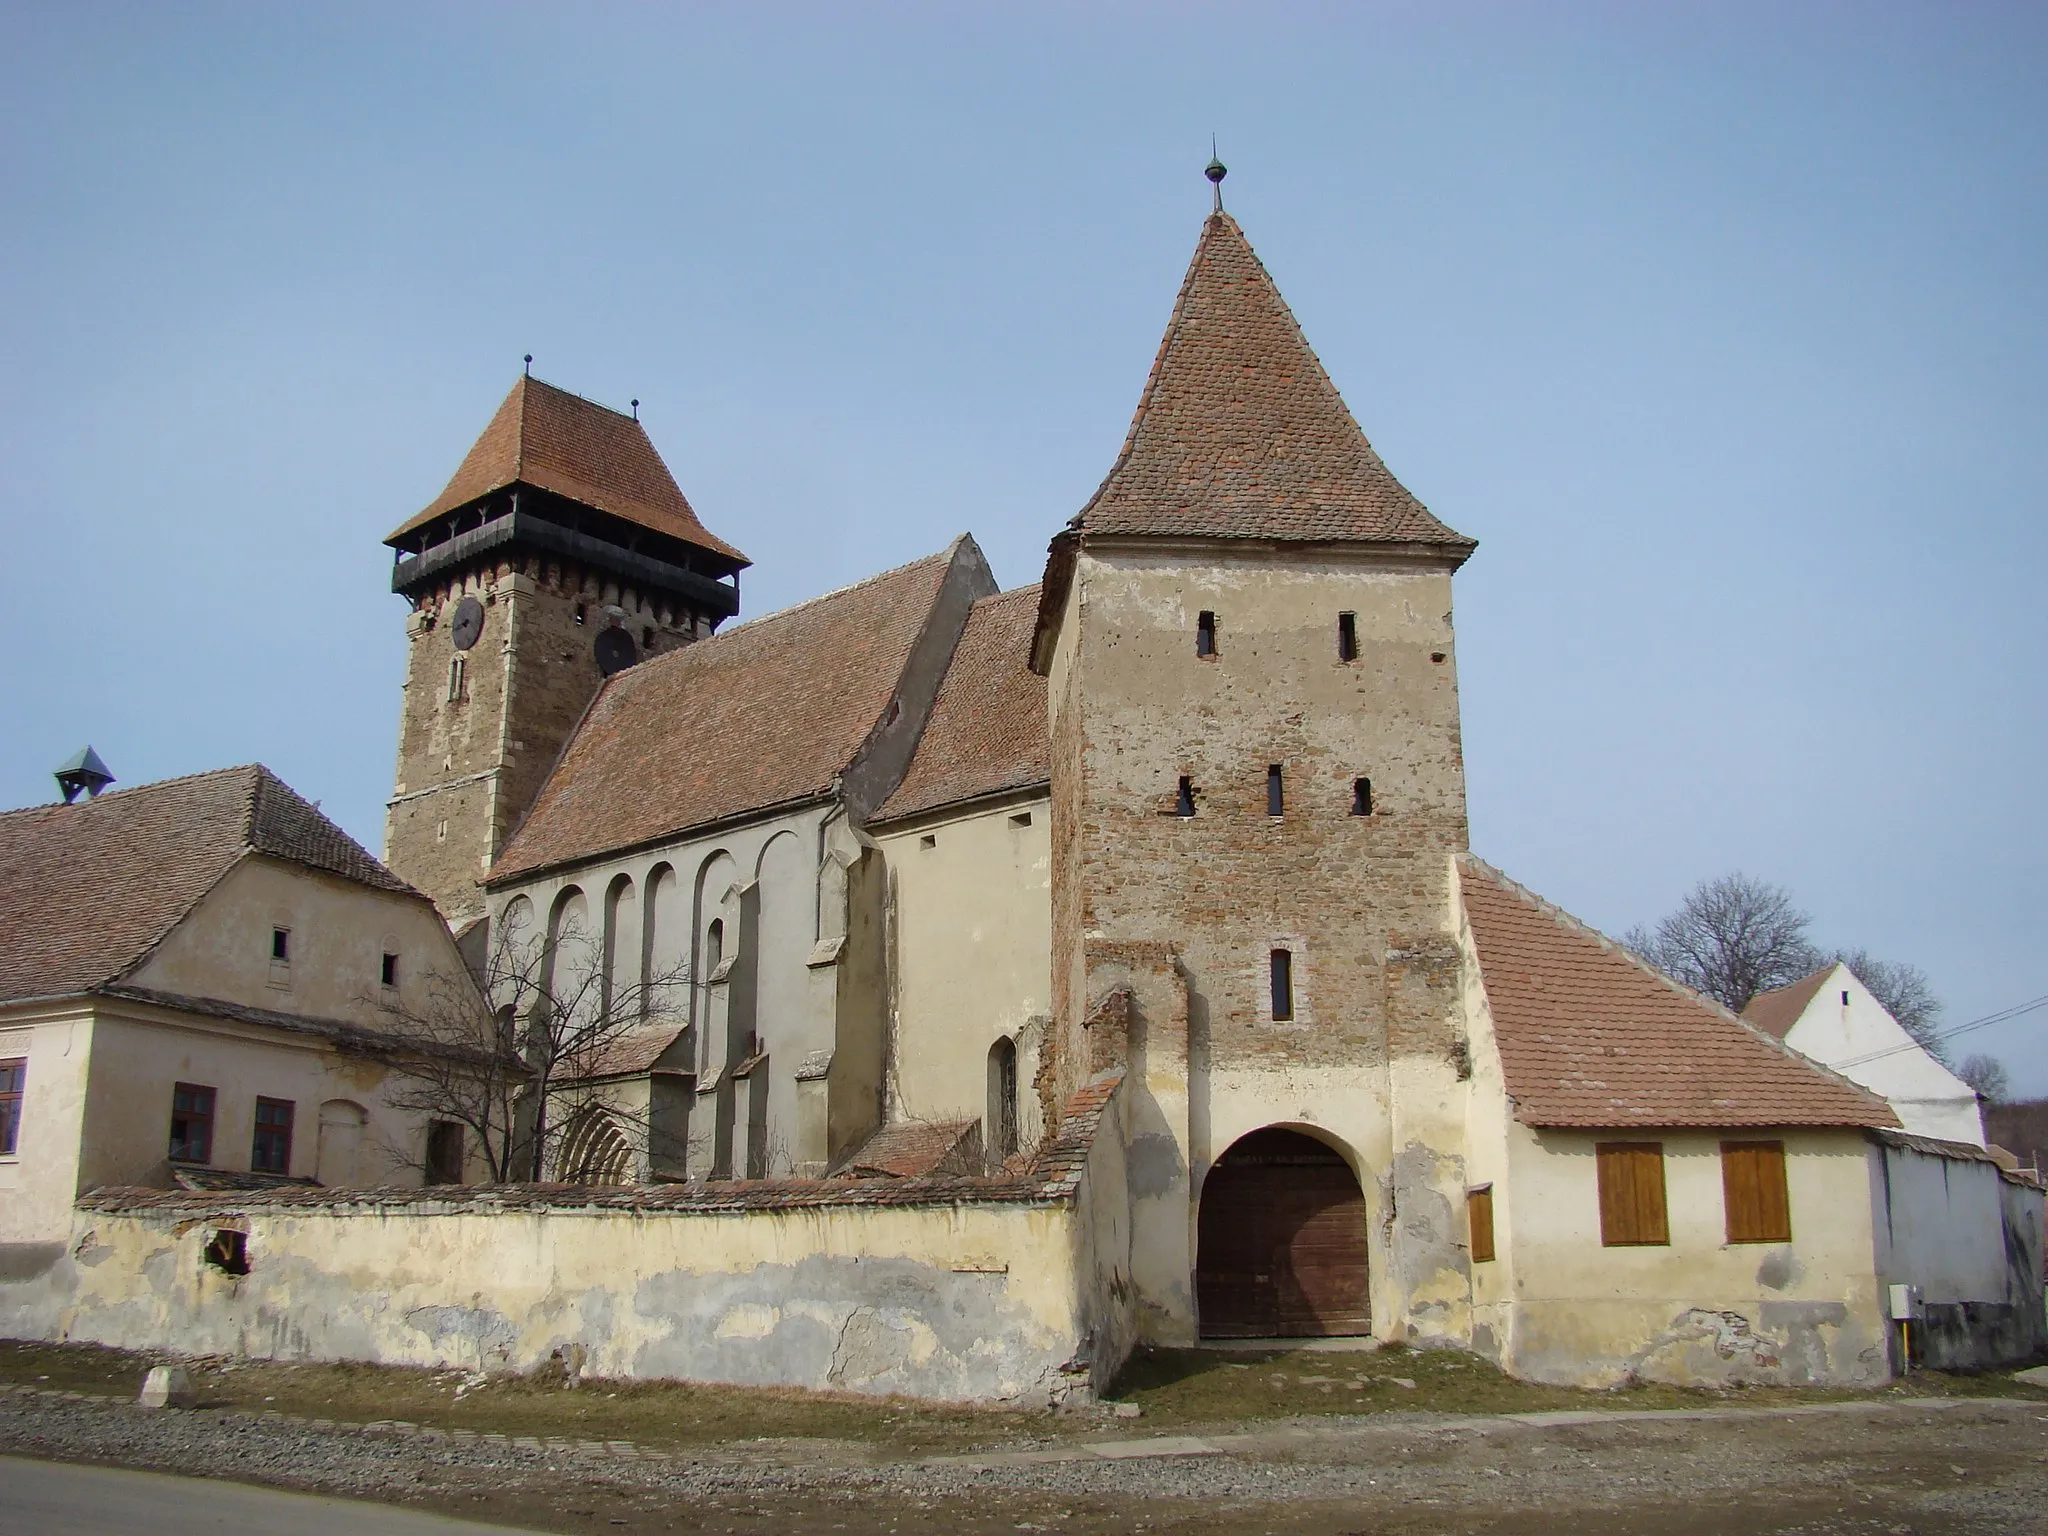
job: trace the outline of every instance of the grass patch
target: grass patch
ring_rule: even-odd
[[[1368,1351],[1274,1350],[1268,1351],[1142,1350],[1133,1356],[1109,1396],[1141,1407],[1146,1425],[1187,1426],[1225,1421],[1393,1412],[1501,1414],[1539,1411],[1683,1409],[1732,1405],[1770,1406],[1892,1396],[2037,1396],[2048,1402],[2048,1392],[2015,1383],[2009,1371],[1966,1373],[1923,1371],[1878,1390],[1765,1387],[1710,1389],[1640,1384],[1602,1391],[1538,1385],[1508,1377],[1483,1359],[1454,1350],[1387,1347]]]
[[[1733,1404],[1760,1406],[1904,1395],[2033,1397],[2048,1403],[2048,1390],[2022,1386],[2006,1371],[1975,1373],[1920,1372],[1877,1392],[1775,1388],[1710,1390],[1644,1385],[1602,1392],[1534,1385],[1509,1378],[1479,1358],[1452,1350],[1391,1347],[1368,1351],[1274,1350],[1267,1351],[1143,1350],[1134,1356],[1109,1396],[1143,1410],[1136,1422],[1085,1414],[930,1405],[909,1399],[661,1382],[586,1380],[572,1387],[540,1377],[482,1376],[452,1370],[204,1359],[184,1361],[203,1406],[251,1414],[271,1411],[350,1424],[397,1419],[440,1428],[526,1436],[624,1440],[658,1449],[784,1441],[843,1442],[883,1458],[1025,1448],[1076,1439],[1301,1417],[1396,1412],[1496,1414],[1548,1410],[1692,1408]],[[78,1344],[48,1345],[0,1341],[0,1382],[134,1397],[149,1366],[171,1358]]]

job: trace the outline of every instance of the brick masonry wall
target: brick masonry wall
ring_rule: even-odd
[[[1161,940],[1179,946],[1215,1067],[1384,1064],[1392,1050],[1451,1053],[1458,1047],[1454,990],[1434,976],[1436,955],[1450,952],[1449,854],[1466,846],[1467,828],[1447,571],[1248,555],[1226,566],[1187,559],[1084,556],[1081,649],[1086,715],[1075,835],[1080,847],[1078,932],[1107,941]],[[1270,1019],[1268,957],[1275,947],[1293,951],[1296,1020],[1284,1025]],[[1338,613],[1355,613],[1361,655],[1351,663],[1337,659]],[[1205,608],[1218,616],[1217,655],[1196,656],[1196,615]],[[1267,815],[1267,765],[1283,767],[1284,815]],[[1354,778],[1371,779],[1374,813],[1350,815]],[[1179,776],[1193,780],[1196,816],[1173,815]],[[1390,958],[1401,1005],[1389,1013]]]

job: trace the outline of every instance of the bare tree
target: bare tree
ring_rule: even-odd
[[[636,1035],[677,1028],[689,975],[686,962],[665,973],[627,978],[613,974],[595,937],[573,922],[546,934],[531,930],[516,905],[494,923],[479,973],[428,977],[418,1007],[386,1006],[387,1027],[407,1042],[418,1061],[402,1068],[408,1081],[391,1099],[396,1107],[461,1124],[474,1138],[492,1181],[526,1181],[562,1173],[586,1175],[588,1162],[608,1179],[619,1177],[618,1140],[623,1136],[645,1147],[651,1130],[647,1115],[628,1106],[607,1086]],[[565,1148],[578,1167],[563,1166]]]
[[[1823,958],[1806,936],[1811,921],[1783,888],[1738,872],[1700,882],[1652,931],[1638,927],[1623,936],[1623,943],[1669,975],[1738,1013],[1759,993],[1793,982],[1823,964]]]
[[[1926,1050],[1945,1065],[1948,1060],[1947,1049],[1939,1034],[1938,1025],[1942,1007],[1926,974],[1913,965],[1876,959],[1861,949],[1836,951],[1832,958],[1847,966],[1894,1019]]]
[[[1967,1057],[1955,1069],[1956,1075],[1985,1099],[1994,1102],[2004,1102],[2010,1095],[2010,1079],[2006,1068],[2000,1060],[1987,1054],[1978,1053]]]

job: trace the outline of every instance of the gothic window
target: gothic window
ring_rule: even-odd
[[[1016,1047],[1011,1039],[1003,1036],[992,1045],[988,1054],[987,1089],[986,1149],[991,1163],[1002,1163],[1018,1149],[1018,1077]]]

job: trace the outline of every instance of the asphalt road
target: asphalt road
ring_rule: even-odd
[[[507,1536],[514,1528],[478,1524],[371,1503],[284,1492],[225,1481],[0,1456],[0,1536],[123,1536],[133,1532],[154,1536],[213,1536],[226,1532],[285,1531],[294,1536]]]

